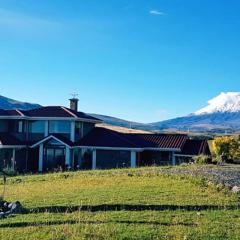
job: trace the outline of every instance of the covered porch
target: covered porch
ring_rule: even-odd
[[[176,165],[176,160],[175,153],[174,151],[158,150],[159,149],[154,150],[150,150],[146,149],[147,150],[144,150],[138,154],[138,163],[137,163],[139,167],[146,166],[157,166],[172,165]]]
[[[102,169],[125,168],[130,168],[146,166],[151,166],[158,165],[156,166],[167,165],[176,165],[176,159],[174,151],[159,151],[139,149],[119,148],[95,147],[96,148],[91,147],[85,148],[87,147],[78,147],[80,154],[78,158],[79,169]]]
[[[26,145],[18,139],[15,137],[5,133],[1,133],[0,136],[0,168],[1,170],[12,171],[17,171],[21,172],[24,167],[26,164]]]
[[[34,152],[35,153],[31,156],[28,157],[30,158],[35,156],[33,156],[37,151],[38,155],[38,160],[37,171],[40,172],[51,172],[69,170],[73,168],[73,153],[71,148],[72,148],[70,141],[51,135],[47,137],[31,146],[32,152]]]
[[[80,169],[93,169],[91,170],[100,169],[105,169],[122,168],[137,167],[137,162],[139,150],[134,150],[123,148],[106,148],[100,147],[95,148],[77,147],[78,151],[80,155],[78,157],[78,164]]]

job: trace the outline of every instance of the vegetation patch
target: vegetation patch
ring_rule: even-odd
[[[129,169],[101,171],[86,171],[15,177],[8,178],[5,195],[5,199],[12,202],[20,200],[25,210],[22,214],[16,214],[0,221],[0,239],[6,239],[238,239],[240,235],[240,216],[238,196],[226,189],[218,189],[213,185],[209,185],[207,180],[198,175],[166,173],[167,170],[172,170],[176,168],[154,168]]]

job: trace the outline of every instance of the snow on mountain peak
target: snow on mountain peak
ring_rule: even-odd
[[[194,115],[198,115],[214,113],[219,112],[240,112],[240,92],[228,92],[226,93],[222,92],[221,94],[208,101],[208,106],[205,107],[194,113]]]

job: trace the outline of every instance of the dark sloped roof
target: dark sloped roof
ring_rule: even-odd
[[[82,112],[80,112],[74,111],[68,108],[59,106],[48,106],[46,107],[42,107],[34,109],[28,110],[8,110],[0,109],[0,116],[18,116],[37,117],[45,117],[56,118],[54,117],[61,118],[79,118],[89,120],[102,122],[98,119],[86,114]]]
[[[73,117],[61,107],[49,106],[47,107],[43,107],[26,111],[23,111],[24,115],[31,117]]]
[[[25,145],[25,144],[26,143],[22,142],[15,137],[7,133],[0,133],[0,145],[10,146]]]
[[[143,147],[169,149],[182,149],[188,137],[186,136],[188,135],[178,134],[125,134],[128,138],[132,138],[133,141],[137,143]]]
[[[207,140],[196,140],[188,139],[184,145],[184,147],[181,153],[181,154],[186,155],[198,155],[202,154],[207,155],[211,155],[209,147]]]
[[[82,146],[105,147],[133,148],[150,148],[179,149],[183,148],[183,146],[187,139],[187,136],[178,134],[177,135],[169,134],[140,134],[122,133],[103,128],[99,127],[95,128],[75,145]]]
[[[108,147],[127,148],[138,148],[139,146],[135,144],[126,138],[123,134],[104,128],[96,127],[91,131],[82,139],[80,141],[75,144],[78,146],[83,146],[102,147]]]
[[[21,111],[19,110],[10,110],[0,109],[0,116],[22,116]]]
[[[82,112],[80,112],[74,111],[65,107],[57,106],[50,106],[46,107],[42,107],[40,108],[27,111],[23,111],[26,116],[33,117],[51,117],[68,118],[80,118],[88,120],[101,121],[98,119],[93,117]]]
[[[24,114],[19,110],[6,110],[6,112],[7,112],[9,116],[21,116]]]
[[[83,112],[79,112],[66,108],[64,109],[66,109],[77,116],[79,118],[81,118],[86,119],[84,118],[90,119],[95,121],[99,121],[102,122],[100,119],[93,117]]]
[[[9,114],[5,111],[7,110],[1,109],[0,110],[0,116],[9,116]]]

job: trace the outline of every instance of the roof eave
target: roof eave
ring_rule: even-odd
[[[101,123],[104,121],[99,120],[83,118],[65,117],[39,117],[23,116],[0,116],[0,119],[4,119],[5,120],[10,119],[19,120],[17,119],[24,120],[58,120],[62,121],[65,120],[78,121],[94,123]]]
[[[50,135],[46,137],[30,146],[30,148],[34,148],[47,141],[53,138],[54,139],[59,142],[66,146],[69,146],[67,147],[72,148],[72,145],[70,145],[66,143],[60,139],[53,135]]]
[[[26,145],[0,145],[0,149],[13,148],[24,148],[28,146]]]
[[[181,149],[177,148],[157,148],[141,147],[116,147],[100,146],[90,146],[76,145],[72,148],[81,148],[98,149],[103,149],[107,150],[106,149],[112,150],[116,149],[114,150],[125,150],[142,151],[164,151],[177,152],[181,152]]]

